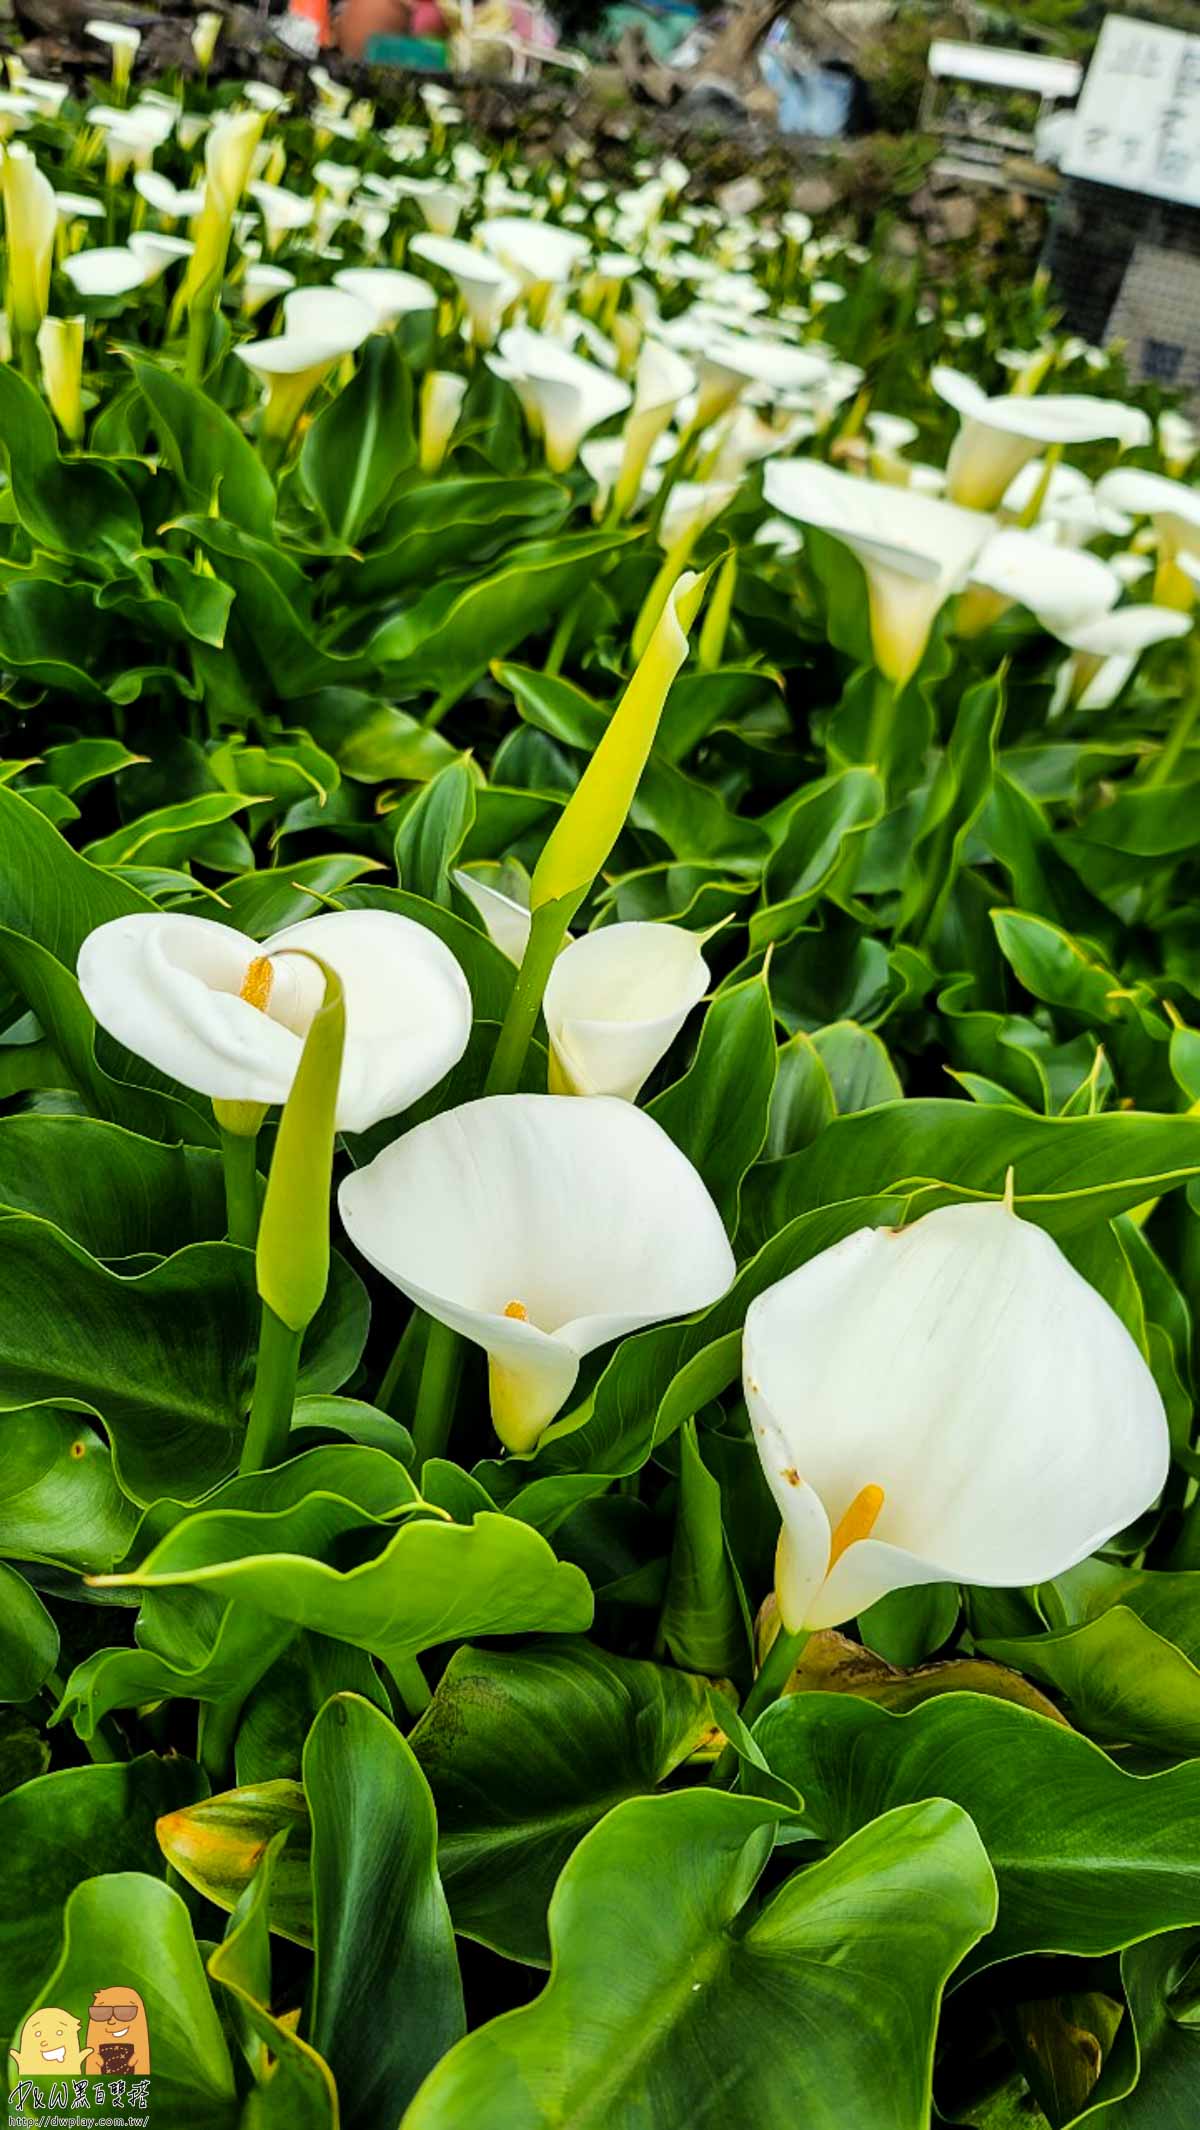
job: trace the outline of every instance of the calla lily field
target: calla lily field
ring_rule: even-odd
[[[155,2130],[1016,2130],[1183,2130],[1200,2108],[1200,1458],[1194,1407],[1200,1266],[1199,436],[1178,404],[1063,327],[1047,280],[959,281],[869,230],[711,195],[682,159],[525,161],[520,139],[473,132],[446,87],[395,88],[392,107],[296,61],[287,88],[209,78],[221,18],[200,17],[191,72],[145,77],[135,31],[97,21],[92,83],[52,81],[10,51],[0,112],[4,295],[0,414],[0,1965],[12,2124],[71,2119],[19,2039],[117,1983],[145,2006]]]

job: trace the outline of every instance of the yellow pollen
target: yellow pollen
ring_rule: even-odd
[[[878,1485],[870,1484],[860,1489],[839,1521],[831,1537],[829,1564],[830,1571],[844,1552],[853,1544],[869,1537],[881,1512],[885,1498],[884,1490]]]
[[[250,963],[238,995],[258,1010],[265,1012],[269,1003],[273,982],[273,969],[270,959],[265,956],[256,956]]]
[[[505,1307],[503,1314],[508,1318],[524,1322],[530,1322],[528,1308],[519,1300],[511,1300]]]

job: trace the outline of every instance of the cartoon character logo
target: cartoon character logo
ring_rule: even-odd
[[[92,2076],[120,2077],[133,2074],[148,2074],[151,2068],[149,2035],[144,2005],[138,1992],[129,1986],[117,1985],[96,1991],[89,2010],[87,2036],[88,2070]]]
[[[84,2054],[79,2045],[80,2019],[59,2007],[44,2007],[28,2016],[21,2032],[18,2045],[9,2050],[15,2059],[17,2071],[24,2077],[53,2078],[56,2073],[64,2075],[77,2074],[83,2069]]]

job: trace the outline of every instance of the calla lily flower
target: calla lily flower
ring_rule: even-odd
[[[111,55],[111,77],[114,87],[120,90],[128,84],[132,70],[133,62],[142,40],[141,31],[130,25],[95,19],[84,24],[86,34],[109,47]]]
[[[144,265],[146,283],[152,283],[161,277],[170,266],[194,254],[194,245],[189,239],[158,231],[136,231],[130,234],[129,248]]]
[[[1138,469],[1116,469],[1103,477],[1095,490],[1100,503],[1131,518],[1150,517],[1159,541],[1159,581],[1155,595],[1164,603],[1190,606],[1193,597],[1189,579],[1174,566],[1181,554],[1200,555],[1200,491],[1181,482]]]
[[[932,388],[960,414],[961,426],[948,461],[949,500],[976,509],[994,509],[1020,467],[1046,447],[1112,440],[1129,449],[1149,441],[1151,433],[1148,417],[1121,404],[1080,395],[1043,396],[1015,394],[990,399],[974,381],[943,365],[931,372]]]
[[[1126,685],[1140,657],[1154,645],[1188,635],[1192,625],[1192,615],[1173,607],[1144,604],[1128,606],[1089,620],[1072,629],[1060,628],[1056,632],[1075,654],[1062,675],[1054,707],[1058,708],[1059,698],[1086,710],[1107,708]]]
[[[1189,418],[1175,410],[1166,410],[1158,416],[1157,432],[1159,447],[1164,457],[1169,478],[1178,478],[1184,473],[1200,446],[1200,432]]]
[[[962,588],[979,553],[995,526],[992,518],[919,493],[836,472],[817,462],[770,460],[764,474],[764,495],[770,508],[824,530],[843,542],[859,558],[867,578],[874,652],[880,672],[900,687],[920,666],[936,616],[948,598]]]
[[[76,221],[105,219],[106,210],[102,201],[70,192],[56,192],[54,196],[57,221],[65,226]]]
[[[468,203],[469,196],[461,186],[436,179],[398,177],[393,180],[396,191],[415,200],[428,230],[447,239],[455,236],[462,214]]]
[[[262,426],[264,436],[286,441],[312,392],[342,357],[356,350],[375,328],[376,316],[364,303],[341,289],[296,289],[283,299],[283,334],[234,347],[233,351],[267,387]]]
[[[220,1102],[271,1104],[287,1100],[307,1030],[324,997],[324,979],[313,955],[332,967],[345,988],[346,1036],[336,1115],[337,1129],[358,1132],[408,1107],[439,1080],[464,1052],[472,1023],[470,992],[456,959],[434,934],[407,918],[381,911],[325,912],[278,932],[260,945],[230,927],[184,913],[134,914],[103,924],[83,941],[77,974],[86,1004],[108,1033],[181,1083]]]
[[[501,1440],[515,1452],[530,1450],[572,1393],[582,1356],[636,1329],[709,1305],[730,1285],[735,1263],[718,1213],[698,1172],[656,1123],[629,1103],[594,1097],[567,1102],[548,1095],[487,1096],[422,1123],[341,1183],[338,1206],[348,1236],[365,1259],[427,1313],[483,1347],[489,1356],[492,1418]]]
[[[482,861],[470,866],[455,869],[452,875],[454,883],[482,917],[489,938],[518,969],[524,957],[531,930],[530,887],[528,876],[511,861]]]
[[[361,171],[354,165],[327,158],[317,162],[314,167],[313,174],[318,184],[329,193],[341,208],[345,209],[361,181]]]
[[[473,339],[478,346],[489,346],[499,330],[504,314],[519,293],[520,284],[503,266],[473,245],[428,234],[417,234],[408,245],[409,254],[442,269],[454,280],[471,325]]]
[[[19,144],[8,147],[0,164],[0,195],[3,199],[7,256],[7,313],[12,327],[33,336],[46,313],[58,211],[53,188],[28,150]]]
[[[632,1103],[709,986],[709,974],[700,937],[682,926],[635,921],[614,924],[586,934],[565,947],[553,965],[544,993],[543,1010],[551,1047],[549,1083],[551,1093],[574,1095],[613,1095]]]
[[[39,327],[37,341],[47,399],[64,435],[77,444],[83,436],[84,422],[81,385],[85,322],[82,316],[63,319],[47,316]]]
[[[300,196],[286,188],[255,179],[247,188],[249,196],[257,203],[262,217],[268,251],[275,251],[285,237],[309,226],[313,220],[314,210],[313,202]]]
[[[891,1591],[940,1581],[1002,1588],[1047,1582],[1091,1554],[1156,1500],[1168,1475],[1169,1439],[1162,1401],[1140,1350],[1106,1302],[1081,1278],[1045,1232],[995,1203],[949,1206],[902,1230],[861,1230],[791,1274],[750,1303],[744,1335],[744,1385],[755,1441],[783,1523],[775,1576],[781,1618],[789,1633],[831,1627],[854,1617]]]
[[[467,389],[467,380],[455,373],[434,370],[425,374],[420,390],[419,462],[422,472],[429,474],[436,472],[443,462],[459,417]]]
[[[501,216],[481,221],[474,234],[490,253],[500,261],[526,291],[548,284],[565,283],[589,255],[590,247],[586,239],[548,223],[521,216]]]
[[[270,301],[295,286],[295,275],[288,270],[273,264],[254,262],[247,267],[242,283],[242,310],[247,317],[253,316]]]
[[[417,276],[385,267],[342,268],[333,277],[334,285],[367,305],[374,312],[378,329],[387,331],[402,316],[436,309],[438,298],[430,285]]]
[[[639,356],[634,381],[633,402],[625,425],[622,457],[613,497],[614,515],[623,516],[635,505],[654,446],[671,422],[683,398],[695,389],[696,379],[694,369],[672,349],[647,336]]]
[[[128,246],[105,246],[79,252],[63,261],[63,271],[80,296],[99,300],[117,298],[146,283],[153,273],[149,262]]]
[[[218,11],[206,10],[198,14],[191,32],[191,44],[198,66],[206,72],[212,61],[223,23],[223,17]]]
[[[956,621],[960,634],[971,635],[988,626],[1015,603],[1025,607],[1047,630],[1056,635],[1094,620],[1114,606],[1121,592],[1121,580],[1108,564],[1084,552],[1058,546],[1033,532],[1006,528],[988,540],[971,568],[971,582],[961,601]]]
[[[532,432],[543,437],[547,463],[553,472],[565,472],[575,461],[584,435],[629,405],[632,397],[629,386],[528,327],[511,328],[501,335],[497,352],[486,359],[495,373],[513,384]]]

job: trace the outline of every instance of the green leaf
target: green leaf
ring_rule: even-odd
[[[227,1229],[220,1155],[194,1147],[168,1146],[138,1136],[112,1123],[86,1117],[13,1115],[0,1120],[0,1207],[38,1215],[54,1224],[95,1257],[110,1260],[151,1254],[164,1256],[190,1241],[222,1239]]]
[[[0,1561],[0,1703],[22,1703],[32,1699],[51,1674],[59,1657],[59,1635],[54,1620],[24,1575]]]
[[[36,544],[54,553],[77,557],[108,574],[126,565],[142,543],[142,518],[132,494],[108,464],[81,454],[67,459],[59,458],[55,421],[40,394],[9,364],[0,365],[0,438],[7,458],[13,496],[19,520]]]
[[[744,1192],[745,1219],[756,1235],[768,1236],[802,1211],[854,1193],[912,1188],[922,1193],[912,1215],[945,1201],[945,1195],[922,1187],[934,1181],[948,1188],[949,1197],[1002,1196],[1008,1169],[1014,1168],[1017,1210],[1062,1238],[1177,1187],[1200,1173],[1200,1117],[1143,1114],[1134,1111],[1077,1118],[1045,1118],[968,1102],[921,1098],[834,1120],[809,1149],[760,1168]]]
[[[858,839],[882,819],[885,805],[884,787],[873,770],[855,767],[805,786],[788,809],[779,840],[762,877],[765,907],[751,916],[750,945],[756,949],[790,937],[800,928],[818,900],[832,889],[844,870],[853,866]]]
[[[137,1521],[137,1510],[117,1485],[108,1443],[78,1415],[41,1405],[24,1411],[9,1411],[0,1418],[0,1554],[16,1560],[45,1562],[88,1573],[109,1570],[123,1556]]]
[[[357,604],[368,604],[401,592],[411,585],[437,581],[468,562],[490,562],[516,529],[549,535],[564,521],[570,506],[569,491],[545,475],[516,478],[489,476],[459,477],[451,474],[431,483],[407,486],[389,511],[376,542],[360,562],[339,572],[335,583],[339,595]]]
[[[275,488],[259,456],[238,427],[209,394],[184,382],[175,372],[142,356],[130,362],[136,384],[150,409],[162,452],[180,489],[186,508],[204,514],[213,508],[246,531],[264,539],[271,539],[275,513]]]
[[[0,1216],[0,1287],[8,1304],[0,1341],[0,1412],[45,1400],[78,1404],[102,1419],[112,1438],[122,1482],[136,1500],[202,1493],[236,1465],[258,1336],[258,1313],[250,1254],[223,1243],[193,1244],[137,1277],[120,1277],[43,1221],[22,1215]],[[313,1327],[301,1362],[302,1389],[336,1389],[354,1369],[366,1338],[366,1293],[348,1266],[338,1259],[327,1305]]]
[[[677,1665],[713,1677],[729,1677],[748,1684],[750,1664],[749,1624],[724,1535],[720,1486],[705,1465],[692,1419],[679,1432],[680,1460],[679,1495],[666,1596],[659,1633]]]
[[[320,413],[307,431],[299,460],[301,478],[331,533],[344,543],[354,543],[387,498],[397,479],[416,460],[412,376],[393,335],[373,334],[363,346],[354,378]]]
[[[960,1694],[943,1695],[902,1716],[848,1697],[797,1694],[777,1703],[760,1718],[754,1734],[772,1769],[804,1795],[806,1824],[833,1842],[902,1803],[930,1797],[950,1798],[971,1815],[994,1865],[1000,1894],[999,1920],[974,1963],[982,1967],[1038,1950],[1093,1956],[1118,1950],[1141,1937],[1200,1919],[1200,1891],[1194,1867],[1193,1830],[1200,1807],[1200,1763],[1190,1761],[1156,1776],[1136,1777],[1119,1770],[1097,1746],[1062,1726],[1001,1701]]]
[[[464,2032],[464,2008],[452,1927],[436,1864],[437,1822],[429,1788],[411,1749],[386,1715],[358,1696],[339,1695],[328,1702],[313,1724],[304,1752],[303,1777],[312,1823],[312,1874],[315,1962],[304,2026],[305,2036],[331,2066],[336,2078],[342,2130],[374,2130],[404,2108],[425,2075]]]
[[[374,1558],[343,1572],[326,1563],[343,1529],[365,1520],[327,1496],[312,1495],[276,1515],[202,1509],[170,1531],[136,1572],[113,1579],[127,1588],[191,1587],[246,1601],[280,1618],[358,1645],[397,1667],[438,1643],[479,1633],[579,1632],[591,1625],[592,1595],[584,1575],[571,1564],[558,1562],[544,1539],[528,1526],[504,1515],[482,1514],[468,1527],[440,1522],[414,1522],[403,1526]]]
[[[631,537],[628,533],[592,531],[527,542],[512,548],[492,574],[447,578],[377,629],[366,649],[372,662],[387,666],[389,681],[411,680],[440,689],[486,670],[490,658],[505,656],[521,640],[540,631],[594,575],[601,559],[616,552]]]
[[[798,1031],[778,1048],[776,1077],[771,1103],[766,1155],[773,1160],[808,1147],[837,1113],[837,1103],[826,1065],[808,1032]]]
[[[208,1974],[228,1995],[238,2039],[259,2084],[241,2120],[260,2130],[338,2130],[338,2094],[331,2069],[294,2031],[291,2021],[273,2015],[269,1911],[283,1849],[288,1839],[286,1829],[269,1840],[253,1878],[236,1906],[223,1940],[208,1957]]]
[[[198,1769],[187,1760],[148,1755],[127,1763],[77,1767],[38,1777],[0,1798],[0,2037],[6,2047],[30,1998],[31,1977],[48,1973],[59,1952],[64,1905],[74,1889],[104,1873],[151,1872],[162,1868],[154,1833],[156,1818],[193,1801],[204,1789]],[[80,1988],[81,2006],[98,1984],[91,1973]],[[34,1996],[35,2005],[55,2000]]]
[[[811,1039],[813,1049],[825,1067],[837,1114],[846,1115],[902,1098],[904,1092],[885,1045],[876,1033],[848,1020],[836,1022],[813,1032]]]
[[[730,1234],[736,1232],[742,1182],[765,1145],[776,1065],[774,1020],[766,977],[760,974],[717,994],[704,1019],[694,1059],[686,1075],[649,1104],[649,1112],[700,1171]]]
[[[397,875],[403,890],[428,902],[451,908],[450,875],[475,819],[478,780],[467,759],[460,756],[441,770],[418,791],[401,817],[394,845]]]
[[[582,1843],[561,1876],[551,1908],[553,1976],[536,2003],[488,2023],[459,2045],[427,2081],[405,2119],[404,2130],[449,2130],[485,2120],[491,2130],[535,2130],[569,2122],[579,2130],[639,2130],[656,2123],[711,2127],[738,2121],[762,2130],[845,2130],[851,2122],[880,2130],[927,2130],[934,2032],[940,1990],[956,1962],[987,1929],[995,1912],[995,1888],[987,1859],[966,1815],[943,1802],[891,1813],[824,1861],[794,1875],[757,1911],[746,1906],[782,1808],[759,1800],[695,1791],[622,1804]]]
[[[89,1877],[69,1895],[64,1909],[62,1951],[31,1996],[26,1976],[26,2012],[46,2004],[87,2005],[99,1986],[100,1972],[137,1992],[144,2004],[151,2049],[153,2110],[197,2130],[235,2130],[241,2114],[229,2054],[196,1947],[189,1914],[180,1896],[156,1878],[129,1871]]]
[[[564,1639],[501,1653],[466,1647],[454,1653],[429,1707],[412,1734],[412,1747],[432,1789],[440,1827],[439,1863],[456,1929],[515,1960],[547,1965],[546,1911],[557,1875],[580,1839],[621,1800],[655,1789],[687,1758],[711,1725],[704,1682],[658,1665],[611,1655],[584,1640]]]
[[[947,909],[971,829],[987,801],[995,768],[996,747],[1006,703],[1003,671],[969,689],[961,696],[949,742],[940,760],[906,864],[897,929],[922,940],[936,933]]]

